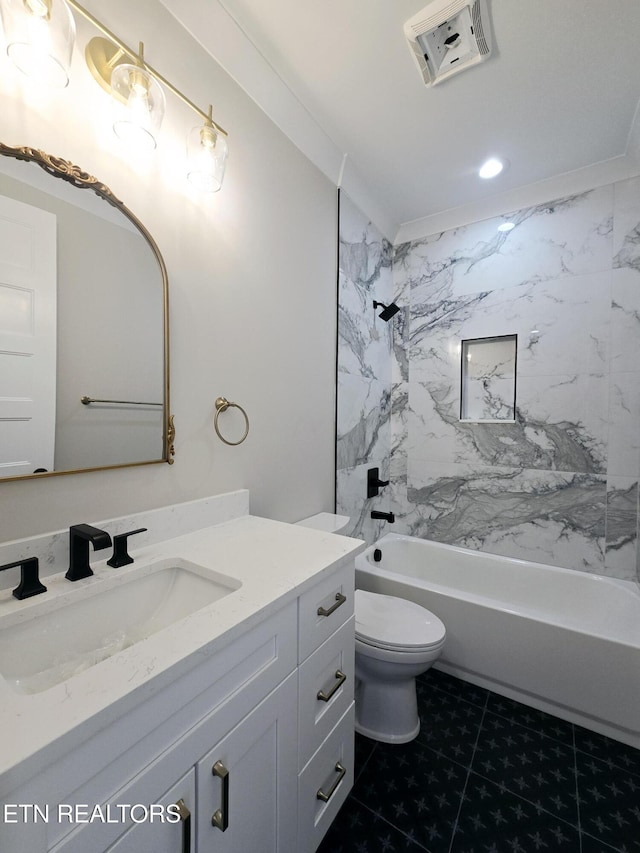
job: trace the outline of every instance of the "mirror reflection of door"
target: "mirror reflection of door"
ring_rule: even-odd
[[[0,195],[0,477],[10,477],[33,473],[37,469],[53,470],[54,461],[56,386],[56,286],[56,217],[51,213]]]

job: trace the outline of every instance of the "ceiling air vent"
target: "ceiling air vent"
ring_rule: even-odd
[[[486,0],[435,0],[405,23],[404,31],[426,86],[434,85],[463,70],[484,61],[491,55],[492,45]]]

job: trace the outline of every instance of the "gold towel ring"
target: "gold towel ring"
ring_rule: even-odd
[[[214,428],[219,438],[227,445],[234,446],[241,444],[246,438],[249,432],[249,419],[247,414],[243,407],[236,403],[228,401],[225,397],[218,397],[215,401],[216,412],[214,418]],[[246,426],[243,436],[237,441],[230,441],[223,437],[218,426],[218,420],[220,413],[225,411],[230,407],[237,407],[242,413],[246,422]]]

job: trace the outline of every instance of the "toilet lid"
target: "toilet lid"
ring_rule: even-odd
[[[445,627],[441,620],[427,609],[409,600],[360,590],[355,590],[355,601],[356,636],[365,643],[384,648],[423,648],[441,643],[444,639],[446,632]]]

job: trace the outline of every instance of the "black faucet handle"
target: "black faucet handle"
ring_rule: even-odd
[[[128,554],[127,545],[127,541],[128,537],[142,532],[146,532],[148,528],[139,528],[113,537],[113,544],[114,548],[113,555],[107,562],[107,565],[115,568],[123,566],[134,562],[133,558]]]
[[[367,470],[367,498],[371,498],[377,496],[380,488],[389,485],[389,480],[381,480],[379,477],[379,467],[375,467]]]
[[[21,600],[41,593],[46,592],[46,587],[39,581],[39,565],[38,558],[32,557],[7,564],[0,567],[0,571],[18,567],[21,569],[21,579],[19,584],[12,592],[15,597]]]

